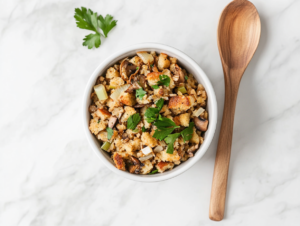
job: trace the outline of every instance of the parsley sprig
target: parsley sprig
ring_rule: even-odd
[[[136,97],[140,99],[141,101],[147,92],[142,89],[144,88],[140,88],[136,90]]]
[[[167,88],[170,84],[170,77],[166,75],[159,75],[159,79],[160,79],[157,83],[157,85],[153,85],[152,88],[157,89],[159,88],[159,86],[165,85]]]
[[[191,139],[193,133],[194,123],[192,122],[189,123],[189,127],[186,128],[179,133],[176,133],[172,134],[172,132],[176,129],[181,127],[177,126],[174,121],[168,118],[164,117],[162,117],[159,113],[159,112],[162,108],[164,104],[164,100],[162,98],[155,103],[157,108],[148,108],[145,113],[145,119],[150,123],[154,122],[153,123],[157,128],[154,133],[153,137],[160,140],[160,141],[164,140],[168,145],[166,153],[173,154],[174,148],[174,143],[177,138],[181,135],[182,136],[184,141],[187,141]]]
[[[127,125],[127,129],[129,129],[134,130],[139,122],[140,122],[141,118],[139,114],[137,113],[132,115],[128,118]]]
[[[89,30],[96,32],[85,36],[83,44],[83,46],[87,46],[89,50],[90,49],[94,47],[98,48],[101,44],[101,30],[104,35],[106,38],[111,29],[117,25],[117,20],[113,20],[113,16],[107,14],[104,19],[102,15],[98,16],[96,12],[95,14],[91,9],[84,8],[86,7],[81,7],[81,9],[79,8],[75,8],[75,13],[74,17],[78,28]]]

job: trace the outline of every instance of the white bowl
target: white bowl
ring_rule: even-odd
[[[142,182],[156,182],[166,180],[174,177],[182,173],[187,170],[197,162],[204,154],[207,150],[211,142],[215,132],[217,121],[217,104],[215,94],[212,86],[208,78],[202,69],[197,64],[197,63],[185,54],[174,48],[165,45],[153,43],[142,43],[127,47],[110,56],[98,66],[91,76],[86,86],[83,99],[83,125],[85,133],[89,143],[93,150],[103,163],[111,170],[117,174],[126,178],[129,179]],[[207,94],[207,109],[209,116],[209,124],[208,129],[205,134],[204,141],[197,152],[196,152],[194,157],[190,158],[173,169],[167,172],[150,175],[142,175],[130,174],[129,172],[118,170],[114,165],[108,153],[102,150],[98,141],[95,137],[89,130],[89,126],[90,114],[88,109],[91,102],[90,97],[94,85],[99,75],[105,74],[107,69],[115,63],[126,57],[135,55],[137,51],[155,51],[158,53],[162,52],[178,59],[178,63],[186,69],[189,73],[193,74],[197,81],[205,87]]]

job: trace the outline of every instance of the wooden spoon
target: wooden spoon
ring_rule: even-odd
[[[224,73],[225,83],[225,99],[222,124],[219,137],[219,141],[216,155],[213,179],[210,204],[209,216],[211,220],[219,221],[223,219],[224,215],[226,191],[229,165],[231,149],[235,107],[239,85],[244,72],[253,56],[257,48],[259,42],[261,31],[261,25],[259,15],[254,5],[250,2],[246,0],[234,0],[224,9],[219,20],[218,31],[218,46]]]

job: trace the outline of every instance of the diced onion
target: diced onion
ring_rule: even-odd
[[[152,64],[154,61],[154,59],[152,55],[144,51],[139,51],[141,52],[137,52],[137,54],[142,60],[144,64],[148,64],[148,63]]]
[[[141,161],[145,161],[153,157],[155,155],[145,155],[147,156],[140,157],[139,160]]]
[[[163,147],[159,145],[159,146],[156,147],[152,150],[157,153],[158,152],[159,152],[163,151]]]
[[[108,96],[105,88],[104,85],[100,84],[99,84],[95,86],[94,85],[94,90],[99,100],[104,100],[108,98]]]
[[[193,112],[193,116],[198,117],[206,110],[201,107],[200,108],[194,111]]]
[[[142,151],[144,155],[148,155],[148,154],[152,153],[152,149],[148,146],[144,148],[140,151]]]
[[[127,90],[129,88],[130,84],[125,84],[127,85],[124,85],[116,89],[115,90],[110,96],[110,99],[111,97],[114,101],[118,101],[118,99],[121,95],[121,94]]]

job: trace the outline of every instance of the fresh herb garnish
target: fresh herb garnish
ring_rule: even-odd
[[[140,69],[138,68],[140,67],[136,67],[136,70]]]
[[[152,88],[155,89],[159,89],[159,86],[157,85],[153,85]]]
[[[146,129],[143,125],[142,130],[142,132],[146,132]]]
[[[159,80],[157,83],[157,85],[164,85],[168,87],[170,83],[170,77],[166,75],[159,75],[160,82]]]
[[[100,119],[99,119],[97,123],[100,123]]]
[[[163,106],[164,102],[164,99],[160,98],[162,99],[160,99],[155,103],[157,107],[158,108],[148,108],[145,113],[146,120],[149,124],[150,123],[156,120],[159,113],[159,112]]]
[[[149,66],[153,67],[155,65],[152,64]]]
[[[169,134],[164,140],[168,145],[166,152],[166,153],[173,154],[174,147],[174,143],[176,139],[180,136],[180,133],[177,133],[173,134]]]
[[[154,174],[158,172],[158,170],[154,170],[147,175],[149,175]]]
[[[108,126],[106,130],[107,132],[107,138],[109,141],[112,137],[114,133],[113,129],[112,129],[109,127]]]
[[[162,129],[166,127],[174,127],[178,128],[181,126],[177,126],[174,121],[173,121],[170,119],[165,117],[161,117],[161,118],[158,119],[160,120],[157,120],[153,123],[157,128]]]
[[[193,130],[194,124],[195,123],[191,122],[189,123],[189,127],[188,127],[182,131],[181,132],[182,138],[183,136],[184,141],[187,141],[191,139],[193,134]]]
[[[170,128],[156,129],[154,134],[153,135],[154,138],[161,140],[165,139],[167,136],[173,132],[175,128],[173,127]]]
[[[188,80],[188,76],[183,77],[186,79],[184,80]]]
[[[127,125],[127,129],[129,129],[134,130],[139,122],[140,122],[141,118],[139,114],[137,113],[133,115],[132,115],[128,118]]]
[[[145,113],[145,117],[147,118],[145,118],[148,123],[150,123],[156,120],[157,118],[158,113],[159,115],[159,109],[155,108],[148,108]]]
[[[157,107],[159,110],[159,112],[162,108],[164,104],[164,99],[161,98],[155,103]]]
[[[94,33],[87,35],[84,39],[83,46],[87,46],[89,50],[90,49],[94,47],[98,48],[101,44],[101,41],[100,36],[102,35],[100,32],[101,29],[105,37],[107,37],[107,35],[110,31],[112,28],[116,26],[117,22],[115,19],[114,21],[112,16],[107,14],[105,18],[101,15],[98,16],[96,12],[95,14],[92,10],[81,7],[81,9],[79,8],[75,8],[75,13],[74,17],[76,21],[77,27],[81,28],[82,29],[90,30],[96,32],[93,34]]]
[[[136,90],[136,97],[140,99],[141,101],[147,92],[142,89],[144,88],[138,88],[140,89]]]

